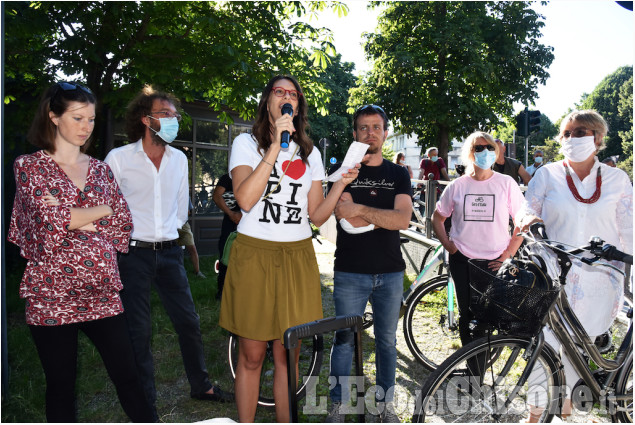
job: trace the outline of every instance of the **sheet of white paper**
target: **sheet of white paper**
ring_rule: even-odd
[[[341,167],[327,178],[328,182],[333,182],[337,181],[341,179],[343,174],[348,172],[348,170],[354,168],[357,163],[360,163],[366,152],[369,146],[370,145],[360,142],[354,141],[350,146],[342,163]]]

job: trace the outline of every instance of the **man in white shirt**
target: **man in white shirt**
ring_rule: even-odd
[[[149,85],[130,103],[126,116],[126,129],[129,139],[138,141],[110,151],[105,160],[111,168],[127,201],[132,214],[134,227],[131,237],[129,253],[119,256],[119,269],[124,288],[121,295],[138,366],[146,394],[153,405],[157,401],[151,345],[152,325],[150,313],[150,296],[151,286],[155,287],[178,335],[184,365],[191,388],[191,397],[203,400],[226,401],[231,397],[210,383],[205,363],[200,326],[183,264],[183,250],[177,243],[178,231],[188,219],[188,163],[184,153],[168,145],[176,138],[180,116],[177,111],[178,100],[170,94],[153,90]]]
[[[534,153],[534,163],[531,165],[527,167],[526,171],[533,177],[538,168],[540,168],[543,164],[543,152],[540,150],[536,150]]]

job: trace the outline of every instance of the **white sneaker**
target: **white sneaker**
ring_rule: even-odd
[[[342,402],[333,402],[331,408],[328,412],[325,422],[328,423],[341,423],[345,422],[345,415],[340,412],[342,406]]]
[[[196,276],[204,279],[206,278],[206,274],[205,276],[199,269],[199,271],[196,275]]]

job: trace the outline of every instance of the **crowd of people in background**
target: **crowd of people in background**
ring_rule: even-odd
[[[16,191],[8,238],[28,261],[19,292],[26,301],[26,317],[46,378],[46,417],[49,422],[76,422],[77,333],[84,332],[99,351],[126,415],[134,422],[157,422],[150,295],[154,287],[176,331],[192,399],[226,402],[234,400],[233,395],[212,384],[206,366],[200,324],[184,266],[184,247],[188,247],[196,275],[203,278],[187,217],[191,208],[187,157],[171,145],[179,132],[179,101],[173,95],[145,86],[129,104],[126,114],[127,145],[111,150],[103,162],[85,154],[94,128],[96,98],[88,88],[78,83],[58,82],[45,91],[27,138],[41,150],[14,160]],[[407,229],[411,216],[413,171],[400,151],[392,162],[381,156],[390,120],[382,107],[370,104],[359,107],[353,117],[353,139],[369,146],[365,157],[322,191],[326,174],[320,154],[307,135],[309,104],[299,83],[293,76],[277,75],[262,90],[252,132],[239,135],[233,140],[227,173],[220,178],[211,198],[224,215],[218,249],[221,255],[233,231],[228,263],[220,266],[216,298],[220,301],[220,326],[238,336],[239,350],[234,396],[241,423],[255,421],[261,369],[268,342],[273,341],[276,420],[288,423],[287,366],[282,337],[287,328],[322,318],[320,275],[312,242],[311,223],[319,227],[334,214],[337,221],[333,300],[336,315],[363,314],[369,299],[374,312],[377,418],[383,422],[399,421],[393,407],[397,353],[396,336],[406,266],[401,254],[399,230]],[[449,255],[449,269],[456,286],[460,314],[459,329],[463,345],[479,336],[470,328],[468,259],[479,259],[500,263],[514,256],[523,239],[517,234],[533,222],[543,221],[551,238],[579,246],[592,234],[632,254],[632,185],[627,175],[615,167],[615,159],[597,160],[609,127],[597,111],[574,111],[563,119],[558,137],[565,160],[545,164],[542,150],[533,151],[533,163],[525,169],[519,161],[505,156],[505,144],[484,131],[475,131],[463,143],[460,175],[452,180],[437,147],[429,147],[419,165],[418,180],[447,180],[432,214],[433,231]],[[611,325],[623,299],[623,284],[616,273],[576,263],[568,277],[567,297],[589,335],[600,335]],[[331,355],[328,423],[345,421],[353,353],[352,330],[336,331]],[[578,378],[570,363],[563,358],[568,383]],[[534,419],[542,406],[531,406],[529,420]],[[557,349],[557,342],[547,329],[547,342]],[[524,197],[518,184],[529,186]],[[299,348],[294,353],[297,368]],[[515,228],[509,232],[510,217]]]

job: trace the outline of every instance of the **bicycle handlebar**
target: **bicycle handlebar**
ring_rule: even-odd
[[[623,262],[632,265],[633,263],[633,256],[620,251],[614,246],[609,244],[605,244],[601,249],[601,257],[607,260],[615,260]]]
[[[531,234],[537,235],[552,249],[568,255],[575,255],[585,251],[592,253],[596,257],[582,259],[583,262],[590,264],[601,258],[609,261],[614,260],[633,265],[633,256],[619,250],[614,246],[610,244],[604,244],[604,241],[598,237],[591,237],[588,245],[570,250],[565,250],[562,246],[549,243],[544,223],[540,222],[535,222],[528,227]]]

